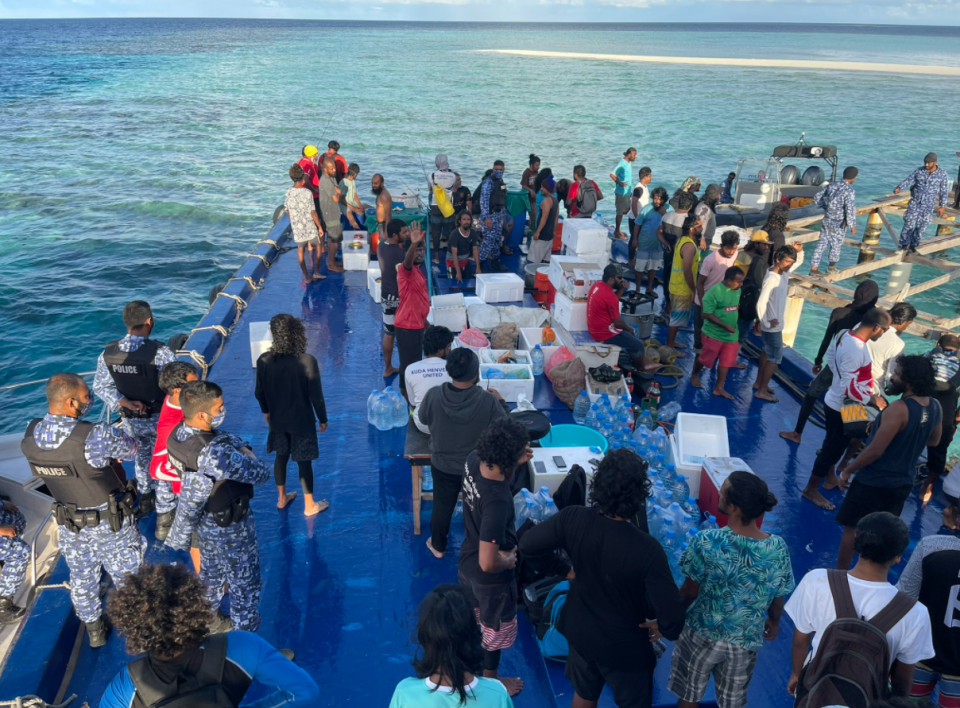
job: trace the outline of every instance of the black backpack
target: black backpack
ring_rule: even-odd
[[[593,183],[589,180],[585,180],[579,183],[575,203],[579,213],[578,216],[585,218],[592,217],[598,206],[598,195],[597,190]]]
[[[237,704],[230,699],[222,683],[224,667],[226,660],[227,637],[224,633],[208,637],[203,648],[200,668],[195,675],[180,674],[171,684],[159,679],[146,656],[128,664],[127,669],[140,700],[149,708],[237,708]]]
[[[915,599],[900,592],[873,618],[865,620],[858,616],[853,601],[846,571],[830,569],[826,571],[837,617],[824,631],[816,654],[803,670],[799,678],[795,708],[824,708],[828,706],[842,705],[852,708],[867,708],[875,701],[889,697],[889,676],[890,658],[886,635],[917,604]]]
[[[480,202],[482,187],[484,182],[492,173],[492,169],[486,171],[478,186],[473,192],[471,201],[472,211],[472,215],[481,215],[481,207]]]

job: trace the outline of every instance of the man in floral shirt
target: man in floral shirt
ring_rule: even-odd
[[[286,192],[284,204],[290,219],[294,240],[298,248],[298,260],[306,281],[309,282],[327,277],[318,273],[321,253],[320,241],[323,231],[311,192],[305,185],[305,174],[301,165],[297,164],[290,167],[289,174],[295,184]],[[314,275],[309,274],[306,263],[306,251],[313,253]]]
[[[760,531],[756,520],[778,503],[764,481],[750,472],[738,471],[732,473],[720,488],[718,509],[729,517],[728,526],[720,529],[698,532],[680,558],[680,565],[686,576],[679,594],[688,608],[685,628],[675,646],[668,688],[679,697],[678,708],[695,708],[702,698],[712,673],[716,686],[716,697],[719,708],[740,708],[747,704],[747,691],[763,640],[773,641],[776,637],[785,597],[795,586],[788,550],[783,538]]]

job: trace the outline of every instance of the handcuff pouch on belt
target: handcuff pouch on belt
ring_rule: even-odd
[[[244,520],[249,515],[250,501],[253,496],[253,485],[229,479],[223,479],[216,482],[210,495],[205,505],[205,510],[219,527],[224,528],[231,526]]]

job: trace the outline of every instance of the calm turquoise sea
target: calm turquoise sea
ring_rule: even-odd
[[[901,75],[616,63],[484,55],[470,50],[500,48],[606,53],[869,61],[957,66],[960,62],[960,28],[774,25],[574,25],[406,24],[204,20],[0,21],[0,384],[39,378],[58,370],[92,371],[102,343],[122,333],[120,310],[127,300],[143,297],[154,306],[161,338],[190,329],[206,309],[208,289],[232,273],[252,243],[269,229],[271,215],[289,182],[286,173],[304,143],[338,139],[348,160],[360,163],[365,186],[374,171],[383,172],[391,189],[421,186],[420,152],[427,163],[441,150],[471,186],[494,158],[507,161],[509,181],[517,182],[531,151],[560,174],[580,162],[604,185],[623,148],[636,146],[658,183],[672,191],[691,173],[706,182],[720,180],[741,156],[768,156],[773,145],[796,142],[798,135],[839,146],[842,165],[859,165],[861,199],[889,191],[932,150],[955,175],[960,79]],[[27,409],[39,411],[40,387],[0,393],[0,432],[17,428]],[[819,339],[826,313],[807,305],[798,349],[809,355]],[[957,312],[957,286],[918,297],[919,309],[944,314]]]

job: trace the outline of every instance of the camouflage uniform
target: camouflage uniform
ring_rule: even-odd
[[[156,481],[150,477],[149,470],[152,453],[156,440],[157,415],[147,418],[123,418],[123,424],[128,434],[136,440],[139,450],[135,462],[135,472],[139,492],[143,494],[156,487]],[[105,404],[114,409],[119,408],[119,402],[123,397],[118,390],[101,353],[98,359],[96,373],[93,384],[93,391]],[[146,341],[145,337],[129,334],[119,341],[120,351],[129,352],[136,351]],[[174,352],[166,346],[160,346],[156,353],[153,363],[158,369],[175,360]]]
[[[823,254],[829,244],[830,250],[828,261],[832,265],[839,261],[843,239],[847,228],[856,225],[856,195],[852,185],[841,179],[822,188],[815,196],[814,203],[825,210],[820,235],[812,260],[812,268],[818,268]]]
[[[138,570],[143,560],[146,543],[133,519],[128,516],[119,532],[112,532],[108,520],[102,520],[97,527],[85,527],[77,534],[62,526],[58,526],[59,545],[70,571],[71,599],[79,619],[86,623],[96,622],[101,616],[100,584],[102,569],[106,569],[117,586],[121,585],[125,576]],[[137,444],[134,439],[116,428],[101,423],[96,425],[87,437],[85,444],[85,459],[91,466],[100,467],[108,465],[111,459],[133,459],[137,454]],[[34,440],[43,450],[56,450],[72,431],[78,421],[72,417],[49,414],[34,429]],[[98,509],[105,513],[107,506],[105,502]]]
[[[0,597],[11,598],[15,595],[24,578],[30,554],[30,546],[21,538],[27,524],[22,513],[8,510],[5,505],[0,508],[0,526],[12,526],[16,534],[13,538],[0,536],[0,560],[4,564],[0,574]]]
[[[246,444],[234,435],[218,431],[218,436],[206,446],[198,457],[198,471],[184,473],[175,521],[165,543],[175,549],[188,550],[194,530],[198,533],[201,563],[200,576],[207,588],[206,598],[212,610],[219,609],[224,593],[224,583],[229,583],[231,615],[236,630],[255,631],[260,627],[259,603],[261,594],[260,562],[252,508],[243,520],[226,528],[218,526],[204,508],[216,481],[226,479],[257,485],[265,483],[272,476],[272,470],[264,463],[239,451]],[[181,442],[200,431],[184,424],[173,432]]]
[[[899,241],[899,247],[918,246],[927,227],[933,219],[933,210],[941,206],[947,206],[948,196],[948,178],[946,172],[940,168],[931,173],[924,167],[919,167],[897,187],[901,190],[911,187],[911,197],[904,218],[904,222]]]
[[[480,260],[500,259],[500,252],[503,235],[503,229],[504,211],[496,212],[490,212],[489,202],[494,183],[492,179],[488,178],[482,182],[480,198],[481,210],[480,218],[481,228],[483,238],[479,250]],[[490,218],[492,226],[488,229],[484,220]]]

